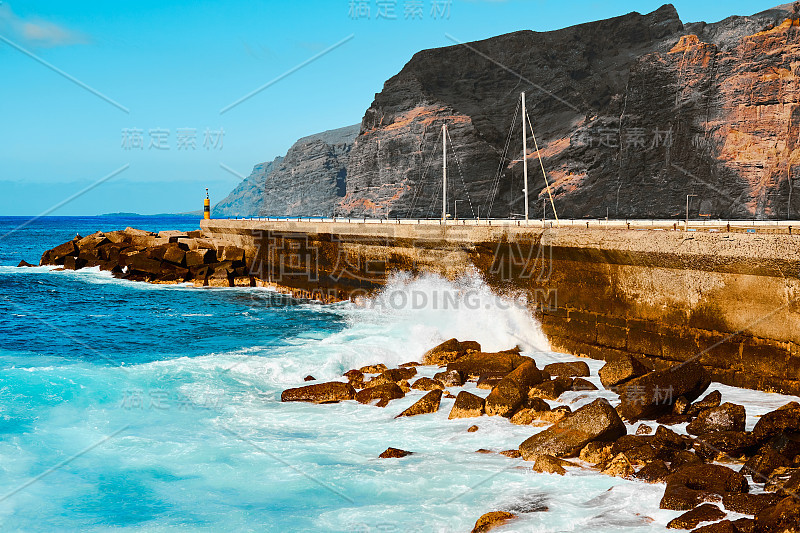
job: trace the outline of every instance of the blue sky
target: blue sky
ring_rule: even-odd
[[[0,150],[0,215],[37,215],[63,203],[52,215],[78,215],[125,211],[148,214],[201,209],[205,186],[210,188],[213,202],[223,198],[255,164],[282,155],[298,137],[358,122],[385,80],[398,72],[417,50],[452,45],[445,32],[467,42],[523,29],[544,31],[637,11],[644,13],[657,9],[663,2],[514,0],[353,0],[370,10],[351,12],[351,0],[234,2],[142,0],[136,2],[4,0],[0,4]],[[771,2],[702,2],[674,1],[683,21],[716,21],[733,14],[752,14],[776,5]],[[227,107],[338,43],[336,47],[225,112]],[[416,15],[406,20],[406,8]]]

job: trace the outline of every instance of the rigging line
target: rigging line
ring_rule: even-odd
[[[533,138],[538,157],[543,174],[547,190],[554,216],[556,220],[556,224],[560,225],[556,209],[554,203],[553,198],[550,187],[542,160],[540,152],[532,126],[529,116],[526,111],[526,117],[530,126],[532,138]],[[526,154],[523,154],[523,157],[526,157]]]
[[[514,126],[519,112],[521,103],[518,101],[506,140],[504,149],[501,156],[498,168],[492,188],[492,193],[489,199],[489,208],[487,212],[487,217],[489,217],[491,213],[497,196],[499,192],[499,186],[503,171],[504,165],[507,159],[507,155],[513,135]],[[483,207],[486,207],[485,202]]]
[[[460,179],[464,188],[473,218],[475,218],[475,211],[472,204],[470,195],[465,182],[463,173],[459,158],[457,153],[451,136],[449,130],[447,130],[447,135],[450,142],[451,149],[456,160],[457,165],[459,172]]]
[[[434,159],[435,158],[431,157],[424,168],[423,173],[421,177],[418,185],[415,189],[415,193],[413,198],[411,207],[407,214],[407,218],[412,215],[415,208],[425,186],[425,178],[430,167]],[[424,158],[424,133],[423,135],[423,141],[421,149],[421,153]],[[441,129],[436,138],[436,144],[438,144],[439,137],[441,134]]]

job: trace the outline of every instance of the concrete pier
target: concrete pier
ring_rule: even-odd
[[[231,242],[245,248],[254,274],[265,282],[329,302],[380,289],[392,271],[430,272],[453,278],[476,269],[498,294],[524,292],[554,350],[606,360],[625,353],[639,356],[658,368],[693,359],[707,367],[718,381],[731,385],[800,395],[800,314],[797,299],[800,294],[800,237],[789,229],[792,223],[741,224],[691,225],[688,231],[674,230],[678,222],[622,223],[564,224],[557,228],[543,227],[542,222],[518,225],[513,221],[489,222],[380,222],[228,220],[204,220],[201,227],[207,237]]]

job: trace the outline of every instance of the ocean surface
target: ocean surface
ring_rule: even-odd
[[[0,531],[195,531],[468,532],[484,512],[509,509],[521,518],[496,531],[662,532],[678,512],[657,509],[664,487],[612,478],[584,469],[571,469],[566,477],[533,473],[524,461],[475,451],[482,448],[498,451],[515,448],[538,428],[512,425],[499,417],[447,421],[453,399],[443,399],[439,413],[404,419],[393,418],[425,393],[414,391],[383,409],[351,402],[323,405],[279,402],[282,389],[300,385],[309,373],[319,380],[340,379],[344,371],[373,363],[399,364],[420,359],[426,349],[450,337],[480,341],[487,352],[519,345],[541,365],[575,358],[550,352],[545,337],[520,302],[494,296],[475,275],[452,283],[433,276],[415,279],[399,276],[374,300],[325,306],[286,300],[264,289],[217,289],[153,285],[117,280],[100,271],[58,272],[48,267],[16,268],[21,258],[36,264],[43,251],[81,234],[134,227],[152,230],[198,228],[198,221],[190,217],[46,217],[31,222],[23,218],[0,217]],[[782,405],[792,398],[718,386],[724,401],[746,402],[750,428],[758,415]],[[575,409],[598,396],[568,392],[560,399]],[[381,460],[377,456],[390,446],[415,452],[404,459]],[[587,360],[595,375],[602,363]],[[435,368],[420,368],[420,375],[433,375]],[[472,383],[465,388],[484,396]],[[480,431],[466,432],[475,423]]]

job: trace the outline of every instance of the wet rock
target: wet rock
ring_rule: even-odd
[[[399,368],[405,368],[423,366],[422,363],[416,362],[407,362],[402,364],[401,365],[400,363]]]
[[[722,521],[714,523],[695,529],[692,533],[744,533],[744,531],[740,530],[735,523],[728,520],[722,520]]]
[[[457,396],[454,404],[448,417],[450,419],[479,417],[484,414],[484,399],[466,391],[461,391]]]
[[[520,458],[521,456],[520,452],[516,449],[511,449],[513,450],[507,450],[499,452],[499,454],[510,458]]]
[[[397,383],[401,390],[405,393],[406,393],[410,392],[411,388],[408,381],[404,379],[397,382]]]
[[[708,530],[704,533],[756,533],[755,528],[755,520],[750,518],[741,518],[731,522],[735,530],[725,529],[721,528],[716,530]],[[728,527],[725,523],[728,522],[727,520],[717,523],[721,526]],[[694,531],[699,531],[705,528],[710,528],[718,524],[713,524],[710,526],[706,526]]]
[[[389,368],[384,364],[380,363],[381,364],[369,365],[365,366],[359,369],[363,374],[380,374]]]
[[[394,383],[387,383],[370,388],[366,388],[356,393],[355,398],[359,403],[366,404],[371,404],[377,400],[376,407],[386,407],[391,400],[403,398],[405,394],[398,384]]]
[[[661,483],[665,481],[670,472],[664,461],[659,460],[655,460],[642,467],[634,476],[637,479],[649,483]]]
[[[586,462],[594,464],[605,463],[610,462],[613,457],[611,450],[611,444],[604,442],[590,442],[581,449],[579,456],[580,459]]]
[[[450,392],[445,390],[443,396],[445,398],[450,399],[454,399],[457,397]]]
[[[715,390],[706,395],[703,399],[696,402],[688,406],[685,412],[691,416],[697,416],[702,411],[708,409],[712,409],[721,405],[722,396],[719,390]]]
[[[568,378],[558,377],[553,380],[544,382],[535,386],[530,389],[529,394],[535,397],[539,397],[552,400],[557,400],[563,393],[572,388],[572,380]]]
[[[683,466],[666,478],[667,486],[660,504],[661,509],[684,510],[689,510],[706,501],[713,496],[720,497],[727,493],[746,493],[750,489],[745,477],[729,468],[720,465],[700,464],[691,464]]]
[[[434,390],[429,392],[419,400],[411,406],[398,415],[396,418],[414,416],[431,413],[438,411],[442,395],[442,390]]]
[[[688,415],[681,415],[671,413],[659,416],[654,420],[658,423],[666,426],[673,425],[688,423],[692,421],[692,417]]]
[[[612,441],[626,434],[626,429],[616,412],[606,400],[598,399],[574,412],[574,413],[541,432],[529,438],[520,445],[520,451],[524,459],[531,460],[542,454],[564,457],[574,456],[578,454],[582,448],[592,441]]]
[[[723,495],[723,504],[726,510],[748,515],[756,515],[765,508],[775,505],[783,498],[775,494],[754,494],[744,493],[734,494],[730,493]]]
[[[444,389],[444,384],[437,380],[425,377],[422,377],[414,382],[411,386],[412,389],[427,391],[438,389]]]
[[[482,515],[477,521],[471,533],[485,533],[518,517],[513,513],[501,511],[493,511]]]
[[[769,492],[777,492],[780,494],[787,494],[792,495],[800,491],[800,468],[785,468],[781,467],[776,469],[769,477],[765,485],[765,490]]]
[[[645,424],[641,424],[637,427],[636,431],[636,435],[648,435],[652,433],[653,433],[653,428],[650,426]]]
[[[458,371],[447,371],[443,372],[439,372],[434,375],[434,379],[435,379],[441,382],[447,387],[458,387],[463,385],[464,381],[461,375]]]
[[[776,436],[786,433],[788,429],[789,433],[800,432],[800,405],[794,402],[762,416],[756,424],[752,433],[757,442],[763,443]]]
[[[459,342],[456,338],[452,338],[428,350],[423,356],[423,363],[427,365],[432,365],[441,366],[454,361],[465,354],[467,352],[461,346]]]
[[[659,426],[656,431],[653,437],[653,444],[656,446],[664,446],[680,450],[687,449],[687,442],[688,438],[685,438],[675,432],[664,426]]]
[[[576,378],[573,382],[571,390],[578,392],[585,391],[594,391],[599,390],[594,384],[587,380],[580,378]]]
[[[402,458],[413,454],[413,452],[407,451],[400,449],[390,447],[378,456],[383,459],[390,458]]]
[[[355,389],[347,383],[337,382],[329,382],[327,383],[315,384],[302,387],[288,389],[283,391],[281,397],[281,402],[293,402],[334,403],[346,400],[352,400],[355,396]]]
[[[17,267],[32,267],[36,265],[33,265],[24,260],[21,260]]]
[[[759,512],[755,518],[755,530],[759,532],[770,533],[796,533],[800,532],[800,501],[795,497],[789,496],[780,501],[777,505],[768,507]]]
[[[692,452],[684,450],[680,450],[673,454],[669,461],[671,462],[670,469],[674,472],[685,466],[690,465],[703,464],[702,459]]]
[[[721,456],[723,458],[740,458],[751,453],[756,443],[750,434],[742,431],[717,431],[715,432],[699,435],[696,440],[695,449],[698,456],[705,461],[709,461]]]
[[[541,420],[539,417],[540,412],[533,409],[521,409],[515,413],[510,419],[510,423],[517,425],[528,425],[532,424],[536,420]]]
[[[490,390],[494,388],[507,374],[504,372],[495,372],[493,373],[487,373],[481,374],[478,378],[476,386],[477,388],[485,390]]]
[[[305,382],[314,381],[317,379],[310,375],[307,375],[304,379]]]
[[[531,409],[537,411],[550,411],[551,409],[550,405],[545,401],[538,397],[534,396],[528,396],[525,403],[525,409]]]
[[[693,529],[703,522],[712,522],[720,520],[727,515],[715,505],[707,504],[703,504],[689,511],[674,519],[667,524],[667,528],[674,529]]]
[[[590,371],[587,363],[582,361],[576,362],[564,362],[552,363],[545,366],[544,370],[554,377],[563,377],[567,378],[572,377],[586,377],[590,376]]]
[[[778,468],[791,466],[792,462],[787,458],[770,447],[765,445],[756,455],[748,459],[740,472],[744,474],[748,474],[752,475],[755,481],[760,481],[762,476],[769,476]]]
[[[602,385],[609,390],[625,382],[638,377],[643,376],[652,370],[637,359],[631,356],[623,355],[608,362],[600,369],[599,374]]]
[[[490,353],[480,352],[470,352],[452,363],[448,363],[447,368],[448,371],[455,370],[459,371],[462,375],[472,379],[479,377],[481,374],[494,373],[509,373],[515,368],[520,361],[520,356],[518,354],[505,352]]]
[[[405,368],[388,369],[382,372],[380,376],[383,376],[389,380],[394,382],[398,382],[402,380],[407,380],[412,378],[416,376],[417,372],[416,368],[412,367]]]
[[[534,472],[562,475],[562,476],[566,474],[565,465],[570,465],[570,463],[549,455],[538,455],[532,468]]]
[[[678,397],[673,405],[672,414],[679,415],[686,414],[691,404],[684,396]]]
[[[364,377],[364,374],[361,370],[351,369],[343,374],[344,377],[348,378],[349,381],[356,380],[363,381]]]
[[[700,412],[695,420],[690,423],[686,429],[689,434],[696,435],[706,434],[717,431],[734,431],[743,432],[745,428],[746,412],[743,406],[730,403],[724,403],[718,407],[707,409]]]
[[[624,453],[619,453],[608,463],[601,467],[601,473],[614,477],[631,478],[635,473],[633,466]]]
[[[627,420],[651,419],[671,412],[674,401],[678,396],[683,396],[690,400],[697,398],[707,389],[710,383],[710,377],[707,371],[699,364],[695,362],[690,362],[661,371],[651,373],[631,380],[619,387],[621,403],[618,408],[620,415]]]
[[[510,417],[522,404],[527,398],[528,392],[533,385],[540,383],[543,379],[542,373],[533,362],[527,361],[508,374],[494,387],[485,402],[485,413],[490,416],[503,416]]]
[[[473,432],[477,432],[479,429],[480,428],[476,425],[475,425],[468,427],[467,431],[471,433]]]

